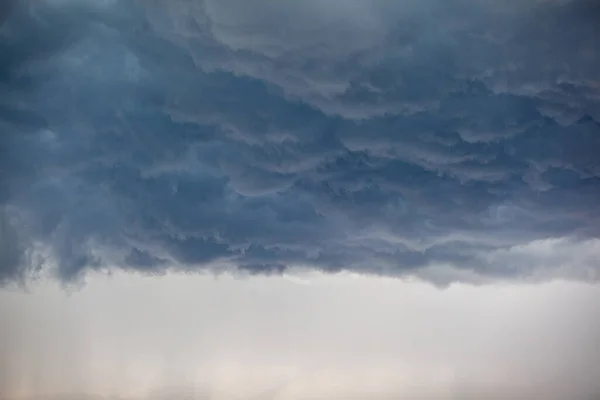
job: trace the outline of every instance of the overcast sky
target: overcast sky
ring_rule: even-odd
[[[405,393],[433,399],[460,399],[475,396],[494,399],[522,399],[532,395],[550,399],[583,398],[600,390],[600,312],[600,288],[591,285],[559,282],[537,285],[491,285],[479,287],[458,284],[442,291],[428,284],[403,282],[388,278],[369,278],[355,275],[234,278],[230,276],[169,275],[158,279],[120,274],[111,278],[94,275],[83,290],[66,292],[55,284],[37,284],[30,293],[0,291],[1,356],[0,379],[3,395],[23,396],[73,393],[140,398],[176,390],[216,399],[293,399],[398,398]]]
[[[600,181],[600,5],[593,0],[7,0],[0,7],[0,319],[0,396],[78,393],[143,397],[163,386],[213,391],[215,398],[252,393],[258,398],[346,398],[350,396],[395,396],[403,391],[458,400],[479,392],[511,399],[533,394],[578,400],[595,391],[599,368]],[[311,276],[307,285],[297,274]]]

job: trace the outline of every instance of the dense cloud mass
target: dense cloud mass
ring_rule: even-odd
[[[575,278],[593,280],[600,276],[600,5],[597,1],[498,0],[309,0],[300,2],[224,0],[24,0],[3,5],[0,12],[0,281],[8,282],[47,270],[69,280],[90,269],[119,268],[155,273],[171,268],[186,270],[236,268],[254,273],[270,273],[301,265],[334,272],[343,269],[367,273],[416,276],[440,283],[462,280]]]

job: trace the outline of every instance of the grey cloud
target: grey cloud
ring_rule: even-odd
[[[446,265],[457,271],[448,281],[473,275],[491,279],[562,276],[594,280],[600,268],[596,251],[599,232],[600,152],[600,56],[596,49],[600,12],[594,1],[526,2],[409,1],[399,2],[309,1],[291,5],[263,0],[249,4],[238,1],[42,1],[20,1],[1,27],[0,106],[1,279],[6,281],[48,268],[67,280],[89,269],[122,268],[158,273],[170,268],[190,270],[236,267],[261,274],[296,266],[431,278],[431,271]],[[558,256],[538,254],[536,245],[561,242]],[[591,254],[573,258],[567,272],[562,266],[582,246]]]

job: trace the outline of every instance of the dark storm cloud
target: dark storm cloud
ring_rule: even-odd
[[[346,270],[397,275],[410,274],[440,281],[563,276],[595,280],[600,270],[598,257],[600,222],[600,54],[597,50],[600,11],[593,1],[385,1],[313,0],[299,3],[223,1],[97,1],[45,0],[18,3],[1,27],[0,166],[0,280],[10,280],[47,268],[69,279],[88,269],[114,267],[159,273],[169,267],[187,270],[233,266],[255,273],[279,272],[290,266],[309,266],[328,271]]]

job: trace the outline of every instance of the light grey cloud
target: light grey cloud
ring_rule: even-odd
[[[20,1],[1,26],[0,96],[0,179],[2,242],[2,281],[49,269],[68,280],[87,270],[117,267],[159,273],[170,267],[187,270],[237,267],[259,273],[277,272],[291,266],[417,276],[436,281],[542,278],[598,278],[597,238],[599,233],[600,61],[595,46],[600,12],[594,2],[579,0],[565,2],[351,1],[284,3],[266,0],[250,3],[235,1],[67,1]],[[539,245],[552,247],[542,254]]]

